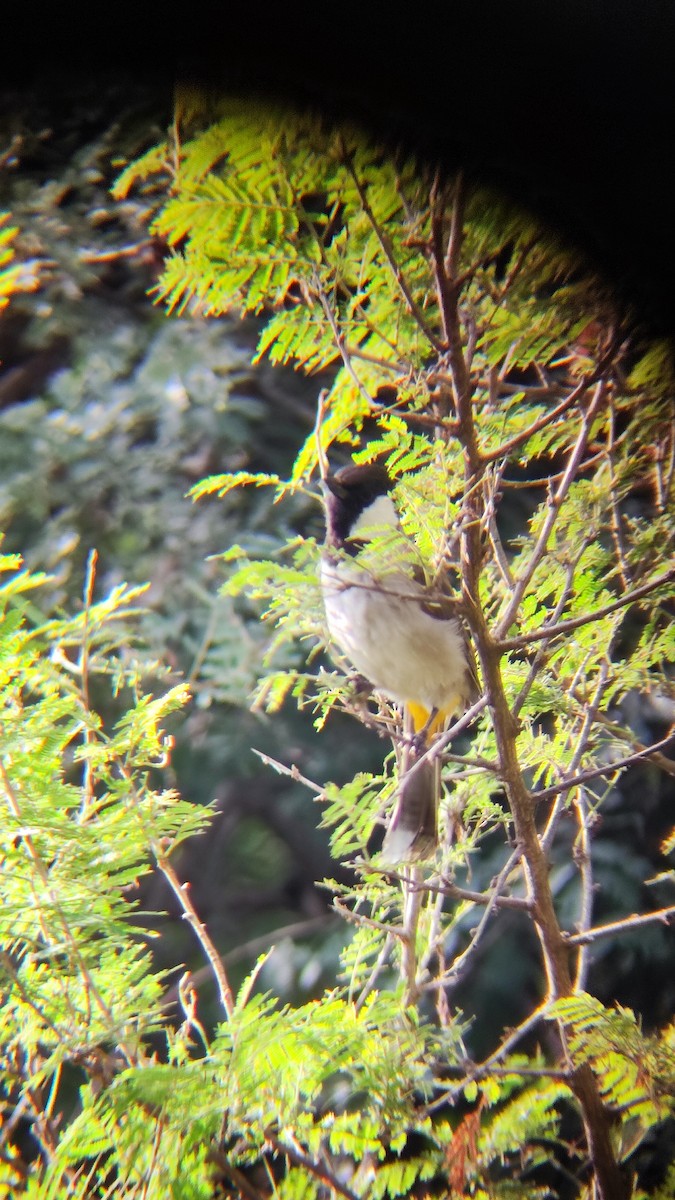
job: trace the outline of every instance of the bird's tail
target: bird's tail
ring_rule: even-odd
[[[435,735],[444,726],[447,713],[431,713],[420,705],[410,704],[406,711],[406,732],[423,736],[421,747],[412,743],[405,747],[399,766],[399,783],[397,801],[382,848],[382,859],[389,864],[424,860],[432,857],[438,844],[438,809],[441,787],[441,765],[438,758],[419,761]]]
[[[412,771],[413,762],[400,778],[397,802],[382,848],[382,857],[385,862],[392,865],[405,862],[420,861],[432,857],[438,844],[437,816],[440,791],[440,763],[438,759],[421,761]]]

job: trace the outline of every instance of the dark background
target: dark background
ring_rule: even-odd
[[[336,115],[355,117],[382,135],[494,182],[550,220],[586,250],[654,331],[669,334],[672,329],[672,284],[675,262],[671,169],[675,103],[675,7],[667,0],[450,0],[397,6],[377,3],[229,3],[218,4],[59,6],[31,9],[30,21],[16,12],[6,27],[4,78],[23,88],[53,86],[55,97],[79,77],[113,71],[162,88],[181,78],[230,89],[311,103]]]

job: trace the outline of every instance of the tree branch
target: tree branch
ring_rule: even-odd
[[[656,753],[669,744],[673,737],[672,729],[666,737],[648,747],[636,751],[630,755],[599,767],[587,770],[540,791],[533,792],[533,799],[538,803],[552,798],[557,795],[601,777],[613,775],[625,768],[633,765],[644,758],[654,757]]]
[[[163,850],[153,842],[152,848],[159,868],[177,898],[186,919],[192,928],[210,964],[217,983],[220,1000],[227,1017],[231,1019],[234,1009],[234,998],[224,965],[204,925],[200,920],[189,894],[189,883],[180,883],[177,875]]]
[[[454,380],[460,440],[464,450],[466,519],[462,525],[463,590],[467,617],[479,657],[491,713],[500,766],[500,776],[505,785],[514,823],[518,851],[522,856],[526,884],[545,965],[549,1000],[572,994],[573,985],[566,946],[555,911],[548,873],[548,865],[534,819],[534,802],[522,776],[516,745],[518,726],[508,704],[501,672],[502,647],[499,642],[514,620],[533,575],[544,554],[559,511],[583,460],[594,419],[605,399],[605,381],[599,381],[592,399],[582,412],[580,428],[562,479],[549,502],[550,507],[523,573],[515,583],[511,597],[494,632],[489,630],[481,602],[479,585],[481,562],[482,490],[476,487],[484,468],[476,436],[469,381],[459,339],[450,339],[450,364]],[[599,1200],[622,1200],[627,1194],[627,1187],[615,1158],[610,1133],[610,1122],[590,1066],[583,1066],[573,1072],[569,1083],[579,1102]],[[459,333],[458,295],[446,289],[442,300],[447,328]]]
[[[462,177],[457,176],[447,251],[444,245],[444,209],[440,201],[440,184],[436,177],[430,196],[431,238],[431,256],[445,342],[447,347],[453,391],[455,412],[460,423],[459,434],[464,446],[466,436],[472,427],[466,420],[466,402],[471,393],[471,380],[464,356],[458,308],[460,285],[458,278],[458,266],[462,235],[465,193]]]
[[[378,223],[368,200],[366,191],[354,168],[352,157],[342,140],[342,156],[344,164],[356,188],[364,212],[373,230],[407,307],[432,347],[438,354],[442,353],[443,348],[431,327],[429,325],[422,310],[415,300],[399,265],[390,238]]]
[[[578,839],[574,846],[573,857],[579,871],[581,885],[580,912],[577,926],[582,934],[590,929],[593,909],[593,878],[588,808],[583,790],[580,789],[575,803],[578,819],[579,830]],[[574,982],[574,992],[585,991],[589,960],[587,949],[587,943],[579,943],[579,947]]]
[[[529,559],[520,577],[516,581],[511,598],[493,632],[494,638],[498,643],[509,628],[515,617],[536,569],[544,555],[561,506],[574,480],[586,449],[593,420],[605,400],[605,383],[602,379],[596,387],[594,396],[582,413],[580,428],[561,481],[548,503],[548,511]],[[500,642],[500,650],[504,648]]]
[[[587,945],[606,937],[611,937],[624,933],[630,933],[636,928],[655,923],[661,923],[669,927],[675,918],[675,904],[647,914],[637,914],[574,934],[562,934],[566,942],[569,946],[580,946]]]
[[[314,272],[313,281],[312,281],[317,297],[332,331],[334,341],[346,369],[366,404],[369,410],[372,406],[372,400],[355,370],[346,347],[346,343],[320,280],[318,272]]]
[[[343,1184],[331,1169],[314,1161],[302,1151],[281,1140],[271,1131],[266,1130],[265,1135],[267,1141],[277,1152],[286,1156],[297,1166],[301,1166],[323,1183],[328,1185],[331,1190],[341,1196],[346,1200],[359,1200],[357,1194]]]
[[[465,1072],[460,1082],[427,1105],[424,1111],[430,1114],[438,1108],[446,1106],[462,1095],[467,1084],[489,1075],[495,1066],[546,1016],[547,1004],[542,1004],[532,1013],[515,1029],[511,1029],[495,1051],[486,1059],[479,1064],[471,1064],[465,1065]],[[518,1073],[516,1068],[513,1073]]]
[[[519,649],[534,642],[563,635],[609,615],[636,602],[645,596],[675,580],[675,567],[672,567],[659,576],[636,588],[604,606],[578,617],[543,626],[538,630],[516,636],[512,638],[501,638],[498,643],[501,650],[505,651]],[[499,623],[499,629],[503,628],[505,623],[503,618]]]

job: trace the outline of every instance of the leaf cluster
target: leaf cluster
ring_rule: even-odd
[[[179,990],[182,1024],[162,1022],[157,975],[139,950],[125,891],[153,859],[168,871],[168,849],[202,825],[204,814],[151,784],[165,751],[158,729],[166,703],[141,695],[116,644],[94,641],[128,595],[115,593],[104,611],[88,603],[80,621],[44,627],[39,638],[64,647],[60,658],[30,658],[33,641],[16,628],[35,675],[28,704],[24,679],[8,670],[8,703],[15,733],[9,799],[18,893],[8,907],[18,928],[6,960],[15,1021],[27,1027],[28,1060],[7,1052],[7,1086],[35,1115],[41,1158],[25,1187],[35,1195],[209,1196],[393,1196],[432,1191],[479,1198],[550,1194],[564,1168],[577,1195],[585,1186],[608,1198],[624,1151],[611,1146],[612,1119],[625,1139],[636,1121],[640,1140],[668,1111],[673,1072],[671,1031],[646,1036],[628,1008],[609,1010],[591,996],[594,945],[611,935],[597,920],[596,882],[605,883],[600,817],[621,807],[629,769],[668,770],[655,713],[672,711],[672,545],[673,437],[654,353],[645,355],[587,269],[526,215],[410,161],[388,156],[353,130],[334,131],[315,116],[288,117],[228,100],[206,129],[187,127],[122,174],[116,195],[168,173],[172,191],[154,219],[154,230],[172,246],[156,295],[185,318],[245,311],[263,316],[257,353],[312,373],[332,367],[335,378],[319,400],[317,422],[286,474],[235,462],[197,486],[196,496],[269,496],[289,506],[312,490],[311,473],[349,445],[357,462],[384,457],[394,478],[401,520],[432,580],[447,571],[475,641],[487,703],[471,725],[437,747],[443,769],[442,844],[433,863],[394,872],[381,863],[371,838],[397,796],[405,733],[397,707],[362,691],[327,638],[316,575],[317,540],[294,534],[281,546],[260,527],[223,554],[225,603],[248,604],[272,629],[256,700],[273,715],[290,697],[313,710],[318,729],[355,717],[382,736],[382,769],[315,781],[284,760],[276,768],[308,784],[322,806],[335,858],[349,857],[354,874],[328,881],[335,908],[353,932],[342,952],[340,986],[296,1008],[254,991],[255,973],[234,998],[215,948],[180,888],[185,913],[217,978],[227,1020],[210,1036],[188,979]],[[536,968],[528,974],[514,1030],[498,1003],[484,1062],[477,1061],[465,987],[500,942],[515,956],[531,945]],[[128,714],[109,732],[86,700],[82,682],[101,654],[103,673],[134,692]],[[64,1062],[85,1072],[77,1106],[60,1138],[52,1120]],[[94,922],[62,852],[73,841],[78,875],[105,875]],[[549,1015],[557,1020],[565,1053],[540,1053],[532,1041]],[[372,547],[387,563],[399,551],[382,537]],[[590,1166],[570,1147],[587,1139]],[[36,1097],[35,1086],[50,1086],[54,1100]],[[148,1049],[161,1024],[162,1050]]]
[[[575,869],[564,892],[552,875],[559,913],[592,912],[591,836],[599,810],[610,805],[640,738],[620,714],[632,695],[671,695],[673,574],[661,568],[672,540],[673,440],[658,374],[665,357],[631,344],[610,299],[579,258],[563,250],[552,235],[506,204],[400,159],[385,157],[351,130],[333,131],[311,116],[284,122],[268,109],[245,113],[240,102],[228,101],[208,129],[177,146],[171,195],[155,222],[174,250],[158,289],[165,301],[216,314],[235,309],[265,313],[258,353],[311,371],[338,363],[332,388],[320,398],[316,431],[300,450],[288,486],[275,477],[220,477],[200,486],[201,492],[268,483],[282,496],[305,482],[330,447],[349,442],[356,462],[383,457],[395,479],[402,524],[431,573],[450,561],[482,614],[474,624],[493,713],[479,718],[469,751],[445,762],[447,839],[437,873],[446,887],[422,889],[418,901],[369,866],[368,827],[396,797],[398,714],[382,701],[369,705],[321,669],[314,677],[292,659],[308,637],[348,669],[328,643],[317,599],[314,545],[292,544],[293,566],[241,556],[225,590],[247,591],[275,628],[274,653],[291,658],[284,670],[271,658],[258,696],[274,711],[288,695],[315,707],[318,727],[339,707],[393,737],[395,753],[381,775],[363,774],[344,786],[313,785],[324,802],[335,855],[356,854],[365,864],[359,884],[337,886],[339,908],[357,927],[345,960],[351,990],[363,1000],[396,963],[410,1003],[437,989],[447,997],[480,953],[485,921],[461,943],[469,904],[446,905],[447,882],[465,896],[479,848],[513,826],[496,791],[507,772],[502,740],[517,718],[517,768],[540,831],[527,854],[570,854],[566,813],[576,814]],[[499,879],[516,898],[528,893],[515,858],[501,854]],[[528,517],[515,536],[509,527],[520,494]],[[651,504],[635,504],[646,472],[651,476]],[[516,798],[511,815],[518,835],[526,814]],[[379,538],[373,550],[385,563],[392,550]],[[583,949],[577,963],[578,986],[589,968]],[[118,185],[121,195],[133,182],[133,167]],[[499,681],[489,674],[499,653]],[[594,1061],[603,1095],[612,1098]],[[503,705],[501,734],[493,716]]]

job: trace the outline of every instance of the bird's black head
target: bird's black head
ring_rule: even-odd
[[[386,469],[383,465],[375,463],[361,466],[350,465],[340,469],[335,474],[327,476],[324,483],[327,529],[327,540],[330,545],[341,547],[350,536],[358,519],[378,497],[386,495],[392,487],[392,482]]]

